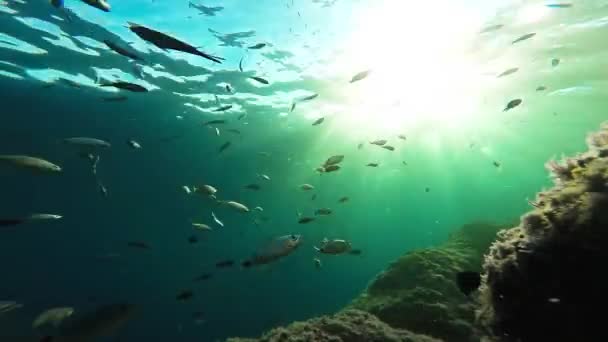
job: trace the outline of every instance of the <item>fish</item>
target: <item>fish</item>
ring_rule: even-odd
[[[194,278],[193,281],[203,281],[208,280],[212,278],[213,274],[209,273],[204,273]]]
[[[558,66],[560,62],[560,59],[556,58],[553,58],[551,61],[551,65],[554,67]]]
[[[371,72],[371,70],[364,70],[366,71],[362,71],[356,74],[351,78],[350,83],[353,83],[364,79],[368,77]]]
[[[263,208],[259,206],[257,207],[255,207],[254,210],[261,212],[263,212]]]
[[[231,146],[231,142],[229,141],[221,145],[219,149],[218,150],[219,154],[220,153],[224,151]]]
[[[128,100],[128,97],[126,96],[113,96],[109,97],[103,97],[102,100],[106,102],[122,102]]]
[[[509,101],[505,108],[504,108],[503,112],[505,112],[514,108],[520,105],[523,101],[522,99],[514,99],[510,101]]]
[[[105,12],[110,12],[111,7],[110,5],[107,1],[103,0],[83,0],[81,1],[91,6],[101,10]]]
[[[425,190],[425,192],[428,192],[426,193],[430,192],[431,189],[428,187],[426,187]]]
[[[212,231],[213,229],[209,226],[205,224],[201,223],[192,223],[192,225],[195,229],[205,231]]]
[[[23,155],[0,155],[0,164],[7,165],[15,167],[50,173],[58,173],[62,172],[62,168],[59,166],[46,160],[36,157],[29,156]]]
[[[301,185],[298,187],[302,190],[307,191],[314,190],[314,186],[310,184],[306,183]]]
[[[146,88],[142,86],[137,84],[124,81],[114,81],[116,82],[111,82],[101,83],[100,86],[103,87],[114,87],[120,89],[127,90],[133,92],[146,92],[150,91]]]
[[[220,132],[219,128],[215,127],[216,136],[220,136]]]
[[[259,43],[248,47],[246,48],[254,50],[261,49],[267,45],[268,44],[263,43]]]
[[[296,102],[292,102],[290,109],[290,112],[293,112],[295,110],[296,106]]]
[[[258,177],[267,181],[270,181],[271,179],[268,175],[264,174],[258,174]]]
[[[313,93],[313,94],[303,97],[297,100],[297,102],[305,102],[310,101],[318,97],[320,95],[317,93]]]
[[[242,64],[244,57],[241,57],[240,61],[239,62],[239,71],[242,72],[243,72],[243,68]]]
[[[193,187],[193,192],[203,195],[207,196],[211,196],[216,194],[218,190],[214,187],[210,185],[206,184],[201,185]]]
[[[131,247],[143,249],[150,249],[150,247],[147,243],[140,241],[131,241],[126,244],[130,247]]]
[[[570,8],[574,5],[570,3],[554,3],[552,4],[546,4],[546,7],[553,8]]]
[[[221,112],[226,111],[232,108],[234,106],[232,105],[225,105],[220,107],[219,107],[213,110],[215,112]]]
[[[513,44],[526,40],[527,40],[535,36],[537,34],[535,33],[530,33],[523,35],[514,40],[512,43]]]
[[[498,24],[496,25],[489,26],[483,29],[479,32],[481,34],[490,32],[495,31],[505,26],[502,24]]]
[[[61,325],[61,333],[57,336],[45,336],[39,341],[44,342],[63,342],[90,341],[99,340],[100,337],[105,337],[115,335],[117,331],[131,319],[134,317],[138,307],[135,305],[124,302],[125,303],[117,303],[104,306],[98,308],[94,311],[85,314],[72,320],[69,325]]]
[[[251,258],[242,262],[241,265],[245,268],[249,268],[253,266],[268,264],[279,260],[292,254],[302,243],[302,236],[293,234],[278,237],[273,239],[261,247],[253,254]]]
[[[353,255],[360,255],[362,254],[362,250],[358,249],[351,249],[348,253],[348,254]]]
[[[220,12],[225,8],[221,6],[211,7],[205,6],[201,4],[201,5],[194,4],[193,2],[189,2],[189,8],[194,8],[200,11],[199,15],[203,14],[207,16],[215,16],[216,12]]]
[[[199,238],[194,235],[193,235],[188,238],[188,242],[192,244],[196,243],[200,240],[197,239]]]
[[[325,118],[323,117],[320,118],[314,121],[312,125],[314,126],[319,125],[324,122]]]
[[[175,50],[205,58],[219,64],[225,59],[221,57],[211,55],[201,51],[197,48],[178,39],[161,32],[152,29],[132,22],[128,22],[128,28],[142,39],[151,43],[157,47],[164,50]]]
[[[456,281],[457,285],[460,290],[465,296],[469,296],[473,292],[478,289],[481,284],[481,276],[479,272],[467,271],[463,271],[456,274]]]
[[[329,165],[325,167],[321,167],[323,168],[323,172],[328,173],[332,172],[337,171],[341,168],[339,165]]]
[[[101,183],[98,183],[98,188],[103,197],[108,197],[109,195],[107,188]]]
[[[337,255],[347,253],[353,249],[349,241],[339,239],[329,240],[326,238],[321,241],[320,247],[312,246],[318,252],[326,254]]]
[[[215,212],[211,212],[212,217],[215,223],[222,227],[224,227],[224,223],[220,220],[218,219],[214,213]]]
[[[102,41],[108,46],[108,48],[121,55],[137,61],[143,61],[143,58],[142,58],[133,52],[130,51],[126,49],[111,41],[106,39]]]
[[[60,307],[56,308],[52,308],[45,311],[38,315],[32,324],[32,328],[36,329],[42,326],[46,325],[50,325],[54,327],[58,327],[63,321],[73,315],[74,311],[73,307]]]
[[[108,142],[101,139],[86,137],[70,137],[72,138],[67,138],[62,141],[66,144],[73,145],[82,147],[93,148],[110,148],[111,144]]]
[[[380,139],[372,141],[369,143],[375,145],[379,146],[382,146],[386,144],[387,142],[387,140],[383,139]]]
[[[240,120],[244,118],[247,114],[245,113],[241,114],[237,117],[237,120]]]
[[[536,89],[536,91],[543,91],[547,89],[545,86],[538,86]]]
[[[394,151],[395,149],[395,147],[388,145],[384,145],[380,147],[390,151]]]
[[[364,144],[363,143],[359,143],[357,147],[359,151],[360,150],[363,148]]]
[[[227,85],[226,83],[225,88],[228,93],[232,93],[232,89],[230,85],[228,83]]]
[[[214,120],[210,120],[203,123],[203,126],[214,125],[221,124],[225,124],[226,122],[226,120],[222,119],[212,119]]]
[[[220,203],[222,203],[235,210],[241,212],[246,213],[250,211],[248,207],[238,202],[234,201],[223,201]]]
[[[245,186],[245,188],[251,190],[255,191],[259,191],[261,188],[261,186],[257,184],[251,183],[253,184],[249,184]]]
[[[321,269],[322,267],[322,263],[320,259],[318,258],[314,258],[313,261],[314,264],[316,269]]]
[[[191,290],[181,290],[176,296],[176,300],[181,301],[186,301],[194,297],[194,292]]]
[[[327,216],[332,214],[334,212],[329,208],[320,208],[316,210],[315,210],[314,214],[318,216]]]
[[[255,76],[250,76],[252,77],[248,77],[260,83],[268,85],[269,83],[269,81],[263,78]]]
[[[378,167],[379,165],[379,163],[369,163],[365,166],[374,167]]]
[[[233,129],[228,129],[225,131],[235,134],[241,134],[241,131],[237,129],[231,128]]]
[[[514,68],[510,68],[504,71],[497,76],[498,78],[510,75],[518,71],[520,69],[516,67],[512,67]]]
[[[29,221],[49,220],[59,220],[63,218],[63,215],[53,214],[40,213],[36,213],[28,216],[26,220]]]
[[[218,268],[227,268],[231,267],[235,265],[235,261],[230,259],[226,260],[223,260],[216,263],[215,266]]]
[[[136,141],[132,139],[128,139],[130,140],[127,140],[127,145],[133,149],[141,149],[141,145]]]
[[[342,197],[337,201],[340,203],[345,203],[349,201],[349,197],[345,196],[343,197]]]
[[[313,194],[311,197],[312,202],[313,201],[316,200],[317,196],[317,194]]]
[[[401,134],[397,136],[399,137],[398,138],[402,140],[407,140],[407,137],[405,135]]]
[[[7,313],[9,312],[23,307],[23,305],[18,303],[14,301],[0,301],[0,315],[3,314]]]
[[[323,165],[325,167],[332,165],[335,165],[341,163],[344,159],[344,155],[333,155],[326,160]]]
[[[502,165],[497,161],[493,161],[493,165],[498,168]]]
[[[302,216],[298,218],[298,223],[301,224],[305,224],[310,223],[316,220],[314,219],[316,218],[312,217]]]

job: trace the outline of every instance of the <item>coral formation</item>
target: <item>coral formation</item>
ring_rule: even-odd
[[[472,301],[460,292],[455,282],[456,273],[464,270],[481,271],[483,256],[494,239],[499,230],[506,227],[487,223],[472,223],[464,226],[453,234],[443,246],[409,252],[392,264],[371,283],[366,292],[354,300],[350,307],[369,312],[377,316],[383,321],[395,328],[405,329],[421,334],[456,342],[463,341],[479,341],[480,337],[474,325],[474,306]]]
[[[324,316],[306,321],[293,323],[286,327],[280,327],[272,330],[258,339],[246,339],[236,338],[228,339],[227,342],[441,342],[439,340],[425,336],[415,334],[405,330],[394,329],[382,322],[376,317],[368,313],[357,310],[345,310],[333,316]]]
[[[560,162],[553,161],[547,164],[555,181],[555,187],[540,193],[532,204],[535,208],[523,217],[519,226],[499,233],[499,238],[492,246],[484,262],[484,274],[479,297],[481,304],[478,314],[480,320],[500,341],[608,341],[608,331],[603,326],[602,310],[607,307],[606,290],[608,286],[608,278],[602,274],[608,259],[608,163],[608,125],[603,125],[602,129],[588,138],[589,151]]]

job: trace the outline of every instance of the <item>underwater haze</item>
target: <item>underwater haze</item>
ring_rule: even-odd
[[[93,6],[97,1],[0,0],[0,128],[0,257],[2,261],[0,300],[23,305],[7,313],[0,308],[0,341],[40,340],[43,336],[72,336],[59,326],[32,327],[33,320],[44,310],[59,307],[74,308],[73,318],[114,302],[134,305],[132,316],[105,312],[109,322],[96,322],[94,328],[78,334],[102,341],[213,341],[235,336],[254,337],[276,326],[338,311],[358,296],[385,266],[408,251],[440,245],[459,227],[475,221],[511,224],[530,208],[529,200],[552,182],[544,166],[547,161],[585,150],[585,137],[607,119],[608,53],[603,47],[608,26],[608,3],[592,0],[581,2],[449,0],[411,2],[400,0],[194,0],[109,0],[109,12]],[[323,245],[344,239],[351,247],[338,255],[323,253]],[[26,163],[15,155],[37,157],[60,167],[61,171]]]

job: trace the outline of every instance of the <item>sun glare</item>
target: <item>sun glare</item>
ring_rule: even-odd
[[[379,1],[366,10],[358,28],[353,32],[344,54],[336,66],[348,81],[357,72],[370,69],[371,73],[366,79],[344,86],[342,92],[347,101],[340,121],[346,123],[340,127],[349,131],[366,132],[370,134],[396,134],[420,125],[439,125],[444,128],[455,129],[474,124],[476,110],[479,106],[482,83],[480,73],[474,62],[467,54],[468,43],[480,26],[480,20],[472,10],[450,5],[450,1],[438,2],[407,2],[400,0]]]

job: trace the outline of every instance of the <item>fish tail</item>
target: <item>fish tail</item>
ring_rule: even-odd
[[[190,0],[189,2],[189,8],[193,8],[194,6],[194,5]]]

